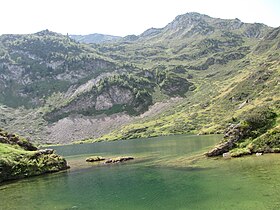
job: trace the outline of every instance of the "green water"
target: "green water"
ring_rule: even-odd
[[[234,209],[280,209],[280,155],[274,154],[257,157],[253,156],[244,158],[227,160],[223,159],[206,159],[199,155],[219,141],[220,136],[172,136],[158,138],[112,142],[104,142],[92,144],[74,145],[55,147],[58,153],[65,156],[72,167],[66,172],[44,175],[10,183],[0,186],[0,209],[6,210],[13,209],[33,210],[44,209],[105,209],[120,210],[130,209],[134,210],[145,209],[171,210],[176,209]],[[134,155],[135,160],[120,164],[110,165],[94,164],[85,162],[85,158],[91,155],[101,155],[107,157],[113,157],[121,155]]]

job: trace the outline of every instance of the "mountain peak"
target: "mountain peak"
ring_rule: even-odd
[[[210,16],[202,14],[195,12],[191,12],[187,13],[184,14],[180,15],[179,15],[175,17],[174,21],[180,21],[187,20],[196,21],[194,22],[200,21],[206,18],[211,18]]]
[[[186,17],[195,18],[199,18],[208,17],[209,19],[209,16],[207,15],[196,12],[190,12],[180,15],[176,16],[178,17],[182,16]]]
[[[194,12],[190,12],[192,13],[188,13],[177,16],[174,20],[165,27],[165,30],[169,30],[176,33],[177,35],[180,34],[187,32],[189,34],[186,36],[191,36],[195,34],[201,34],[199,33],[206,34],[210,33],[213,31],[213,27],[209,24],[213,18],[210,17],[206,15]]]
[[[47,29],[40,31],[36,33],[35,34],[35,35],[42,36],[47,36],[45,35],[53,36],[57,36],[61,34],[54,32],[53,32]]]

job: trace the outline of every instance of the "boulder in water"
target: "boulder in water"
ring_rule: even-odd
[[[100,156],[93,156],[89,157],[85,160],[88,162],[96,162],[105,160],[105,158]]]

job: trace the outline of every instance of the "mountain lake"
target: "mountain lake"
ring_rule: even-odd
[[[101,142],[89,144],[80,144],[50,147],[66,158],[71,168],[67,171],[39,176],[11,182],[0,185],[0,210],[12,210],[16,209],[27,210],[49,210],[53,209],[64,210],[68,209],[123,210],[129,209],[138,210],[157,209],[161,210],[206,209],[210,210],[225,209],[229,210],[246,209],[280,209],[280,161],[279,154],[266,154],[258,157],[254,155],[235,159],[215,158],[206,158],[202,155],[222,139],[221,135],[192,136],[187,135],[172,136],[109,142]],[[136,159],[122,163],[110,164],[85,162],[86,158],[93,155],[102,156],[108,158],[122,156],[132,156]]]

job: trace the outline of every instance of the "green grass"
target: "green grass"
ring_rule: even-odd
[[[0,182],[8,180],[17,179],[43,174],[45,173],[56,172],[60,170],[66,169],[66,162],[64,158],[55,154],[43,155],[37,155],[37,151],[26,151],[18,147],[0,143]]]
[[[0,136],[1,140],[8,143],[0,143],[0,183],[7,180],[18,179],[26,177],[38,175],[46,173],[59,171],[67,168],[66,160],[62,157],[54,153],[42,153],[42,151],[30,151],[26,149],[28,148],[33,150],[37,148],[32,147],[27,140],[22,138],[15,135],[9,134],[1,129]]]
[[[11,158],[21,155],[30,155],[36,153],[33,151],[26,151],[24,150],[20,147],[16,145],[12,145],[0,143],[0,158],[4,158],[8,159]]]

